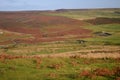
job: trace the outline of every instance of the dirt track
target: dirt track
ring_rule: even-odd
[[[42,54],[38,55],[24,56],[15,56],[6,54],[2,54],[1,53],[0,58],[4,57],[5,58],[11,59],[20,58],[120,58],[120,51],[118,51],[111,53],[91,53],[83,54],[85,53],[81,54],[80,52],[82,51],[70,51],[72,52],[68,52],[53,54]]]
[[[67,57],[67,58],[71,57],[75,58],[73,57],[84,58],[120,58],[120,51],[119,51],[115,53],[91,53],[83,54],[85,53],[81,54],[80,52],[82,51],[73,51],[69,52],[62,53],[54,54],[48,54],[34,55],[30,57],[44,57],[42,58],[46,57],[50,57],[54,58],[59,57]]]

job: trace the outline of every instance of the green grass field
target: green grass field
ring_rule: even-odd
[[[0,63],[0,80],[33,80],[33,79],[36,80],[113,80],[120,76],[116,73],[112,75],[109,75],[109,70],[111,71],[118,67],[119,67],[120,63],[119,60],[111,59],[89,59],[71,58],[44,58],[40,59],[40,63],[39,64],[38,59],[15,59],[11,60],[7,59]],[[102,71],[102,70],[97,74],[96,75],[94,71],[98,69],[103,69],[103,74],[101,77]],[[104,70],[105,68],[105,72]],[[95,72],[97,73],[97,71]]]
[[[103,25],[94,25],[86,26],[87,29],[89,29],[93,30],[93,33],[96,32],[103,32],[101,31],[110,33],[113,35],[105,37],[97,36],[94,34],[93,34],[93,38],[90,38],[86,40],[90,41],[94,42],[92,41],[96,42],[103,43],[103,44],[108,43],[108,45],[120,45],[120,25],[118,24],[107,24]]]

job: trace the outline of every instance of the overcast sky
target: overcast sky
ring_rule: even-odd
[[[85,8],[120,8],[120,0],[0,0],[0,11],[14,11],[18,10],[16,11],[23,10],[47,10],[62,9],[69,9],[80,8],[78,9]]]

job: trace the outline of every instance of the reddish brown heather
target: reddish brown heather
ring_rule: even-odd
[[[81,28],[83,27],[80,27],[85,25],[83,21],[72,19],[64,17],[55,16],[41,15],[39,13],[25,12],[14,12],[12,13],[0,13],[0,21],[1,19],[0,26],[1,24],[0,29],[1,29],[9,31],[14,32],[25,34],[30,34],[35,38],[31,40],[32,39],[24,39],[18,38],[16,39],[20,41],[18,42],[25,43],[29,43],[42,42],[57,41],[63,40],[67,39],[62,37],[71,35],[78,36],[75,38],[84,38],[91,37],[90,32],[91,34],[91,30]],[[43,30],[45,27],[45,31]],[[54,27],[51,26],[56,26]],[[10,42],[9,40],[8,42]],[[5,43],[4,41],[3,43]],[[1,42],[0,44],[2,44]]]

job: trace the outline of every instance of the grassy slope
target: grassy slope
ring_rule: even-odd
[[[10,39],[10,41],[20,38],[22,39],[23,37],[25,39],[26,37],[26,39],[31,37],[33,36],[29,35],[23,34],[25,35],[18,33],[10,32],[4,31],[4,34],[0,34],[0,42],[9,41]],[[2,29],[2,31],[3,31],[3,30]]]
[[[108,45],[120,45],[120,24],[104,24],[102,25],[96,25],[86,26],[87,29],[89,29],[93,30],[93,34],[95,32],[100,32],[98,31],[102,32],[101,31],[107,32],[112,34],[112,35],[107,37],[103,37],[92,35],[95,37],[87,39],[89,41],[97,42],[102,43],[108,43]]]
[[[7,50],[1,49],[0,50],[3,54],[4,52],[10,54],[24,55],[22,54],[26,55],[41,54],[59,53],[63,52],[74,51],[82,49],[84,49],[80,47],[92,45],[102,45],[100,46],[109,45],[120,45],[120,25],[118,24],[110,24],[94,25],[86,23],[86,24],[87,25],[82,27],[85,28],[92,30],[94,32],[102,31],[111,33],[112,35],[113,36],[103,37],[97,36],[92,33],[90,33],[94,36],[92,38],[88,38],[84,40],[88,41],[84,44],[78,44],[79,42],[74,39],[73,40],[71,39],[62,43],[63,42],[53,43],[54,44],[50,43],[45,43],[46,44],[45,46],[43,45],[44,43],[43,44],[37,44],[39,45],[35,44],[31,45],[28,44],[24,46],[25,45],[19,45],[11,49],[11,48]],[[84,13],[84,14],[90,16],[88,15],[89,13],[91,17],[93,15],[94,17],[98,17],[98,15],[102,15],[102,17],[105,16],[103,17],[107,17],[109,16],[107,15],[111,15],[109,17],[116,17],[119,18],[118,14],[114,13],[115,11],[119,11],[119,9],[117,10],[113,10],[109,9],[111,10],[90,10],[76,11],[72,11],[58,12],[55,13],[56,14],[60,16],[62,16],[59,14],[65,15],[66,13],[73,12],[72,14],[74,15],[69,14],[72,16],[77,14],[75,13],[78,12],[80,13],[77,15],[85,17],[85,16],[81,14]],[[2,41],[2,39],[4,40],[11,39],[11,37],[13,36],[15,39],[17,36],[15,38],[12,34],[12,36],[7,36],[7,37],[5,36],[4,38],[4,35],[0,35]],[[48,29],[50,28],[48,25],[47,27],[43,27],[41,28],[43,32],[47,32],[50,33]],[[62,26],[61,29],[62,31],[65,27],[66,29],[66,26]],[[50,14],[49,12],[45,13],[43,11],[44,15],[49,14]],[[55,27],[55,26],[52,26],[51,30],[56,28]],[[54,15],[55,17],[54,13],[51,15]],[[54,48],[51,46],[55,46]],[[41,12],[40,15],[42,14],[43,15]],[[105,13],[103,14],[100,13]],[[112,16],[111,14],[112,12]],[[80,18],[79,16],[78,18]],[[38,13],[37,14],[38,16]]]
[[[117,64],[117,60],[111,59],[103,60],[105,59],[82,59],[76,58],[78,59],[70,58],[46,58],[42,59],[42,64],[37,64],[36,59],[17,59],[9,60],[5,60],[5,62],[1,63],[0,64],[0,80],[31,80],[35,79],[33,80],[85,80],[89,79],[92,80],[102,80],[100,79],[109,80],[107,79],[112,80],[116,78],[115,76],[97,76],[92,78],[85,76],[78,76],[82,73],[81,72],[85,70],[92,71],[96,69],[101,68],[114,69],[114,68],[119,66],[120,65],[119,61]],[[51,65],[56,65],[54,64],[59,64],[59,69],[56,69],[56,67],[51,67]]]
[[[47,15],[58,16],[62,16],[71,18],[80,20],[89,19],[95,18],[98,17],[114,18],[120,18],[120,14],[115,12],[120,12],[120,9],[108,9],[96,10],[92,9],[94,10],[69,10],[56,12],[50,13],[43,13]],[[93,34],[94,38],[88,39],[87,40],[97,43],[103,44],[105,43],[113,45],[119,45],[120,43],[120,36],[119,38],[120,32],[119,34],[120,30],[120,25],[118,24],[108,24],[104,25],[105,24],[101,25],[93,25],[84,27],[84,26],[82,27],[93,30],[94,32],[101,31],[109,32],[113,34],[112,36],[106,37],[102,37],[94,36]]]
[[[58,16],[62,16],[76,19],[81,20],[85,19],[89,19],[93,18],[100,17],[115,18],[120,18],[120,14],[114,12],[117,12],[115,11],[119,12],[120,10],[120,9],[101,9],[103,10],[96,9],[98,10],[94,9],[96,10],[92,9],[94,10],[70,10],[66,11],[54,12],[48,14],[47,12],[46,15]]]

